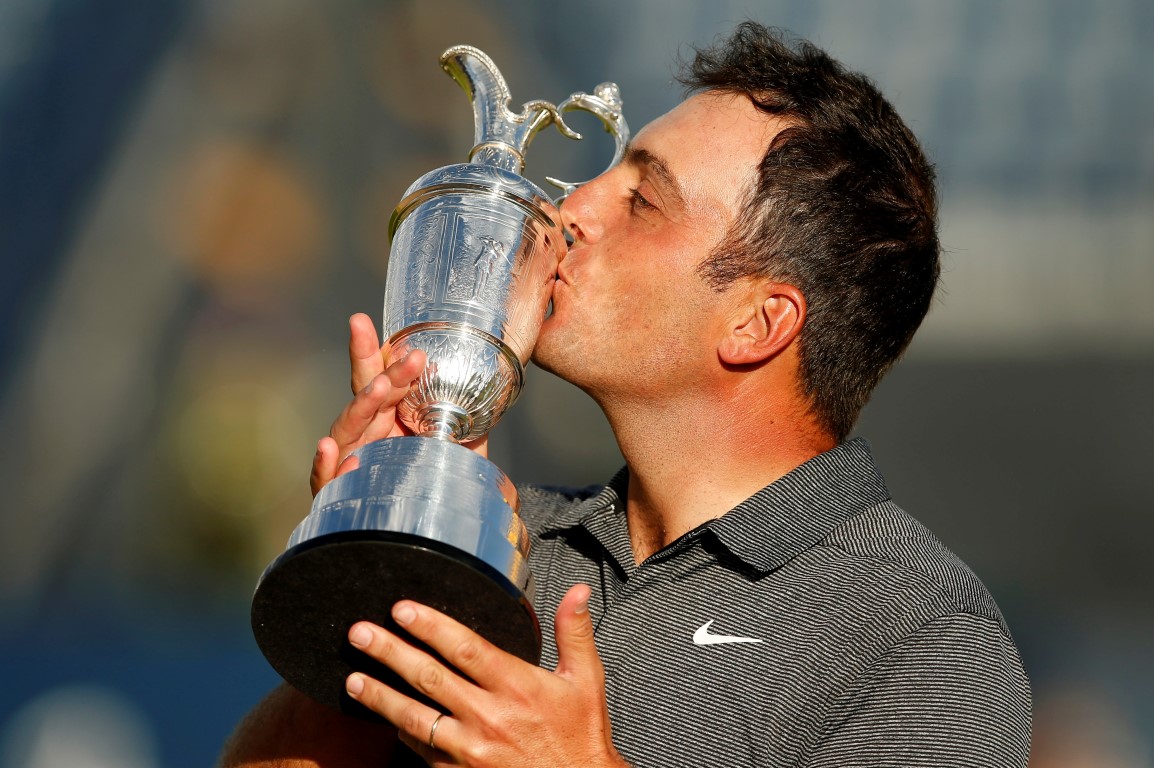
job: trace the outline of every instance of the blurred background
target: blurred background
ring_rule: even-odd
[[[488,52],[508,79],[516,105],[536,97],[556,102],[607,79],[619,82],[634,129],[678,103],[674,60],[750,17],[811,39],[877,82],[922,140],[941,173],[944,288],[904,363],[883,382],[857,430],[870,439],[897,500],[967,560],[997,596],[1021,647],[1037,696],[1033,768],[1136,768],[1154,766],[1154,601],[1152,594],[1154,379],[1154,4],[1146,0],[876,0],[659,0],[534,3],[511,0],[0,0],[0,551],[0,768],[179,768],[211,764],[233,724],[278,680],[252,642],[247,614],[254,582],[310,506],[307,477],[315,442],[347,399],[346,320],[354,311],[380,315],[389,214],[407,186],[426,170],[464,160],[473,134],[468,99],[436,64],[444,47],[469,42]],[[606,480],[621,461],[597,409],[576,390],[534,370],[521,401],[494,434],[493,459],[517,481],[584,484]],[[588,178],[601,170],[612,143],[592,120],[582,143],[542,133],[529,153],[530,177]]]

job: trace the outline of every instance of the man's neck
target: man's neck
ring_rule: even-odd
[[[699,413],[701,401],[649,408],[604,406],[630,472],[626,503],[626,511],[635,560],[638,564],[696,527],[724,514],[742,501],[811,458],[835,446],[836,442],[812,426],[811,420],[805,413],[793,413],[764,405],[759,411],[716,407],[708,414]]]

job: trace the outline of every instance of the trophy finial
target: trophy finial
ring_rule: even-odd
[[[440,60],[442,68],[460,84],[470,98],[473,107],[475,123],[474,145],[470,153],[470,161],[480,164],[491,165],[519,174],[524,169],[524,151],[536,133],[551,123],[560,122],[556,107],[548,102],[537,100],[526,103],[518,115],[509,110],[511,94],[503,77],[492,60],[483,52],[473,46],[461,45],[450,48],[443,53]],[[561,131],[572,137],[572,132],[565,125]]]
[[[575,110],[589,111],[598,117],[614,137],[617,147],[610,167],[621,159],[630,133],[621,112],[621,98],[616,86],[610,82],[599,85],[592,96],[582,92],[573,94],[558,106],[543,100],[525,102],[520,113],[513,113],[509,108],[511,94],[503,77],[492,60],[483,52],[473,46],[459,45],[450,48],[443,53],[440,60],[442,68],[455,79],[468,94],[474,110],[475,130],[474,146],[470,152],[470,162],[495,166],[520,175],[524,167],[524,152],[531,140],[542,129],[553,123],[562,134],[571,139],[580,139],[581,135],[569,127],[563,119],[563,113]],[[549,179],[551,183],[563,189],[567,197],[578,185]]]

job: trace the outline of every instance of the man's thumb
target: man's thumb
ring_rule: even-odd
[[[591,590],[586,584],[578,584],[571,588],[562,600],[557,612],[555,624],[555,633],[559,659],[557,671],[566,675],[585,676],[594,675],[598,677],[604,675],[594,640],[594,630],[588,607]]]

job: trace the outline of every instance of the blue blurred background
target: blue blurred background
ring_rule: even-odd
[[[406,186],[427,169],[463,160],[473,132],[468,100],[436,64],[440,51],[455,43],[477,44],[499,63],[518,103],[619,82],[635,129],[677,103],[673,59],[749,17],[807,36],[877,82],[921,138],[940,171],[945,269],[943,290],[905,362],[883,383],[858,428],[872,442],[897,500],[971,563],[996,594],[1021,647],[1037,694],[1033,768],[1154,766],[1154,601],[1152,594],[1154,379],[1154,4],[1146,0],[939,0],[589,1],[565,5],[494,0],[0,0],[0,584],[0,768],[179,768],[211,764],[233,724],[277,680],[251,641],[246,612],[254,581],[308,509],[307,473],[316,441],[347,398],[346,318],[357,310],[380,314],[389,214]],[[522,400],[494,435],[493,459],[517,481],[581,484],[605,480],[621,461],[599,413],[579,392],[534,370]],[[584,147],[543,134],[530,152],[530,177],[587,178],[601,169],[610,141],[591,124]]]

